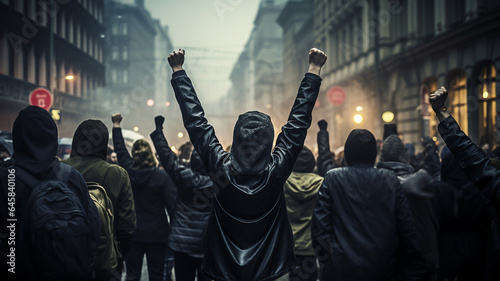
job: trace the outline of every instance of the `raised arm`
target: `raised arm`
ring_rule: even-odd
[[[317,134],[317,138],[318,152],[317,162],[318,172],[320,176],[324,177],[327,172],[335,167],[334,160],[334,154],[330,151],[329,137],[329,133],[327,129],[327,125],[328,125],[327,121],[323,119],[318,122],[319,130]]]
[[[227,153],[217,139],[213,126],[208,123],[203,109],[191,81],[182,67],[185,53],[183,49],[170,54],[168,58],[169,63],[174,73],[171,81],[183,118],[184,125],[189,135],[194,147],[199,154],[208,172],[217,171],[219,166],[222,165],[222,160]]]
[[[278,176],[287,178],[292,169],[301,150],[307,134],[307,130],[310,126],[312,119],[312,113],[319,91],[321,80],[319,76],[321,68],[326,61],[327,57],[321,50],[314,48],[309,51],[309,61],[310,65],[309,69],[302,81],[286,124],[282,127],[282,131],[278,136],[273,154],[275,161],[279,166]]]
[[[186,187],[187,188],[197,188],[197,179],[200,175],[191,171],[191,169],[179,164],[177,157],[172,151],[169,146],[167,141],[163,133],[162,128],[164,120],[164,116],[156,116],[155,119],[156,129],[150,135],[163,167],[172,180],[178,188]]]
[[[440,134],[448,147],[467,176],[492,202],[496,208],[497,214],[500,214],[500,171],[491,164],[490,160],[480,148],[475,145],[472,141],[460,128],[458,124],[453,117],[449,114],[445,105],[448,93],[444,87],[442,87],[430,95],[430,100],[432,107],[436,114],[440,122],[438,129]]]
[[[125,169],[129,173],[133,168],[134,164],[134,160],[130,155],[125,145],[125,144],[121,129],[120,124],[123,119],[120,113],[112,115],[113,128],[112,133],[114,149],[117,155],[119,165]]]

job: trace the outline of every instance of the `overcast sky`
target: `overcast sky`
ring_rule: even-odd
[[[225,95],[230,87],[229,75],[235,62],[242,50],[251,32],[260,0],[145,0],[146,6],[154,18],[159,19],[163,25],[168,25],[171,38],[176,49],[183,47],[186,51],[186,70],[192,79],[202,102],[208,103]]]

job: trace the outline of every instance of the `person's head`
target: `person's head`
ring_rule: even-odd
[[[89,119],[81,123],[76,130],[73,137],[72,149],[70,157],[98,157],[105,161],[108,147],[109,136],[108,129],[102,121]]]
[[[13,157],[17,165],[22,167],[38,178],[43,178],[49,175],[53,171],[52,166],[57,161],[56,158],[58,143],[58,130],[56,124],[47,111],[39,107],[33,106],[28,106],[20,112],[13,125],[12,135],[14,152]]]
[[[156,167],[157,163],[151,147],[147,141],[143,139],[138,139],[140,140],[135,141],[132,147],[132,155],[134,162],[134,169],[140,169],[145,168]]]
[[[114,152],[111,152],[110,156],[109,159],[110,157],[110,162],[114,164],[117,164],[118,163],[117,156],[116,152],[112,151]]]
[[[314,156],[311,150],[304,146],[299,155],[297,159],[293,168],[294,173],[295,172],[302,173],[312,173],[315,167],[316,163]]]
[[[406,150],[404,145],[401,139],[396,135],[389,135],[385,140],[383,144],[380,156],[380,161],[384,162],[386,161],[399,162],[403,163],[408,164],[408,155],[406,154]]]
[[[369,131],[365,129],[356,129],[351,131],[345,143],[344,150],[344,155],[347,165],[351,166],[360,164],[373,165],[375,164],[375,160],[377,156],[377,152],[376,141],[374,135]]]
[[[411,143],[406,143],[405,146],[406,151],[408,156],[410,157],[414,157],[415,155],[415,146]]]
[[[178,158],[181,164],[185,166],[189,166],[190,164],[190,160],[193,149],[191,142],[186,142],[179,147],[178,152],[179,150]]]
[[[397,126],[396,124],[384,124],[384,126],[383,141],[384,141],[391,135],[398,135]]]
[[[241,174],[248,175],[258,174],[263,171],[269,161],[273,144],[274,136],[274,128],[270,117],[263,113],[256,111],[250,111],[240,115],[234,127],[233,140],[231,148],[231,164],[235,171]]]

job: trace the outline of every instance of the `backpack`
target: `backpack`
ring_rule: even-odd
[[[25,214],[20,226],[21,236],[26,240],[22,242],[22,251],[24,256],[35,262],[25,265],[27,270],[33,270],[32,274],[36,275],[42,280],[53,280],[73,278],[84,278],[90,276],[92,272],[91,267],[95,256],[95,242],[92,233],[90,219],[79,197],[68,185],[68,181],[72,168],[66,164],[60,163],[60,168],[57,172],[57,179],[44,180],[40,181],[20,167],[16,167],[19,179],[32,189],[26,204]]]
[[[118,256],[119,254],[116,242],[114,238],[113,231],[114,220],[113,213],[113,205],[104,188],[99,184],[95,182],[87,182],[87,184],[90,196],[97,208],[100,218],[101,232],[96,254],[96,261],[94,265],[94,269],[97,273],[101,271],[108,272],[118,267]]]

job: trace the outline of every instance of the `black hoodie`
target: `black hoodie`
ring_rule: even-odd
[[[15,152],[13,156],[15,159],[16,165],[7,169],[0,170],[1,187],[0,200],[2,207],[0,211],[2,219],[2,226],[0,230],[0,237],[2,269],[7,265],[7,243],[3,237],[8,237],[8,233],[3,233],[7,230],[3,225],[9,217],[7,212],[8,178],[15,176],[15,217],[18,221],[16,232],[17,242],[28,241],[28,237],[22,237],[19,231],[19,225],[23,221],[26,204],[32,189],[23,182],[16,170],[20,167],[38,180],[60,179],[59,169],[62,164],[57,161],[56,154],[58,144],[57,139],[58,133],[57,126],[47,111],[41,108],[33,106],[29,106],[20,112],[13,125],[13,143]],[[85,181],[80,173],[72,167],[67,184],[81,200],[83,207],[87,209],[88,216],[94,233],[94,238],[97,244],[100,226],[98,212],[89,195]],[[29,281],[39,279],[37,271],[32,266],[37,262],[30,260],[30,255],[18,249],[16,256],[17,272]],[[4,274],[8,271],[4,269]]]

